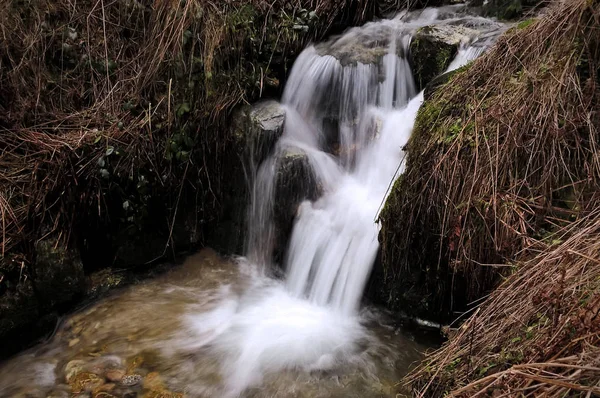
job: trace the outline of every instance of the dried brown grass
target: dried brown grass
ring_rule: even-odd
[[[207,198],[205,209],[208,216],[218,212],[219,189],[224,157],[230,138],[227,134],[228,116],[235,105],[255,99],[262,94],[262,79],[259,88],[255,83],[257,75],[268,75],[270,65],[261,63],[275,54],[292,57],[308,41],[322,36],[335,21],[340,21],[345,8],[352,7],[356,14],[345,17],[347,23],[359,22],[368,17],[374,3],[368,0],[232,0],[222,1],[200,0],[157,0],[153,1],[117,0],[49,1],[6,0],[0,3],[0,214],[2,218],[2,254],[8,253],[16,246],[40,238],[41,228],[62,229],[66,239],[81,212],[107,217],[106,192],[124,181],[143,172],[152,180],[154,194],[180,192],[187,174],[195,176],[191,185]],[[183,131],[192,138],[188,156],[178,163],[167,156],[169,143]],[[294,16],[302,7],[317,12],[320,20],[306,33],[291,30]],[[111,158],[111,182],[105,181],[99,173],[98,163],[105,159],[108,148],[116,148],[120,154]],[[260,45],[257,50],[250,42],[249,31],[260,35]]]
[[[600,89],[600,4],[597,0],[556,1],[544,17],[523,30],[516,29],[501,38],[490,52],[459,73],[423,107],[410,148],[409,168],[396,188],[407,196],[397,195],[388,210],[383,229],[399,224],[406,240],[387,254],[399,256],[399,247],[422,242],[421,238],[429,233],[427,251],[435,240],[434,273],[447,267],[450,277],[442,282],[449,291],[457,278],[469,280],[467,294],[481,306],[471,308],[466,321],[457,328],[445,328],[450,340],[439,350],[431,354],[404,382],[411,383],[416,397],[560,397],[571,396],[590,397],[600,395],[600,153],[598,149],[600,118],[598,103]]]
[[[393,285],[414,264],[422,263],[431,294],[441,298],[433,312],[465,309],[455,304],[454,285],[461,279],[464,290],[459,294],[468,301],[478,299],[496,284],[498,277],[524,250],[539,248],[553,241],[555,232],[587,212],[600,188],[599,122],[598,101],[600,90],[598,67],[600,63],[600,7],[596,0],[557,1],[544,17],[523,30],[516,28],[502,37],[488,53],[457,74],[423,106],[417,119],[415,131],[408,146],[407,170],[397,183],[381,215],[382,225],[383,258]]]
[[[440,350],[432,354],[420,368],[408,378],[414,385],[417,396],[441,396],[444,392],[454,397],[472,397],[476,396],[537,397],[594,396],[600,393],[600,209],[596,210],[562,231],[560,235],[564,242],[549,247],[519,266],[518,270],[505,281],[465,323],[456,330],[452,330],[449,342]]]

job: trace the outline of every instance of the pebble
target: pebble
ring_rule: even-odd
[[[73,360],[69,362],[68,362],[64,370],[66,382],[69,383],[73,377],[82,372],[83,368],[86,363],[86,361],[80,360]]]
[[[108,384],[104,384],[99,387],[93,392],[98,393],[104,392],[105,393],[110,392],[115,389],[116,385],[117,384],[111,383],[106,383]]]
[[[109,371],[113,370],[117,370],[121,368],[123,364],[121,359],[116,356],[99,356],[91,361],[86,366],[86,370],[96,374],[105,376]]]
[[[161,390],[165,388],[165,386],[158,372],[152,372],[148,374],[144,380],[143,385],[144,389],[151,390]]]
[[[83,372],[75,376],[70,383],[72,391],[75,393],[90,392],[94,391],[104,384],[104,380],[95,374],[87,372]]]
[[[131,374],[133,375],[128,375],[124,376],[121,380],[121,384],[125,386],[134,386],[138,384],[142,381],[142,376],[138,374]]]
[[[125,371],[117,369],[113,369],[108,371],[105,376],[108,381],[113,382],[121,382],[125,375]]]

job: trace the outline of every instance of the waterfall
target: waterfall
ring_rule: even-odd
[[[415,30],[441,18],[441,10],[428,9],[420,13],[409,13],[395,19],[376,22],[351,30],[327,43],[308,46],[296,60],[281,100],[286,115],[283,133],[267,158],[255,169],[245,257],[240,259],[241,268],[252,270],[247,275],[247,289],[237,292],[225,287],[213,311],[192,316],[186,322],[189,345],[198,349],[206,347],[218,357],[226,383],[225,396],[237,396],[250,386],[259,385],[265,375],[283,369],[326,370],[350,364],[372,365],[365,355],[364,344],[374,346],[379,344],[365,327],[363,315],[358,310],[362,294],[378,251],[378,232],[377,215],[395,178],[403,172],[404,156],[403,148],[409,138],[424,96],[417,92],[410,65],[410,44]],[[292,195],[295,216],[284,255],[278,258],[286,273],[285,280],[270,277],[275,265],[275,253],[282,226],[277,219],[280,208],[290,198],[282,195]],[[479,55],[492,35],[488,35],[484,42],[474,43],[478,37],[466,40],[448,69],[456,69]],[[279,168],[287,164],[296,168],[294,175],[283,181],[292,187],[281,191],[282,175]],[[473,17],[468,22],[469,26],[478,26],[482,18]],[[447,18],[448,23],[461,23],[455,15]]]
[[[272,210],[281,198],[276,197],[277,162],[286,151],[294,150],[302,154],[316,177],[322,194],[317,200],[304,202],[299,206],[283,266],[287,273],[286,286],[294,296],[307,299],[318,305],[328,305],[348,315],[356,311],[378,250],[376,218],[391,182],[403,167],[404,153],[402,149],[409,139],[419,107],[423,100],[422,94],[417,94],[409,61],[411,36],[415,29],[435,21],[439,10],[429,8],[416,17],[412,13],[402,19],[371,24],[358,30],[352,30],[340,38],[324,45],[308,47],[297,59],[285,88],[282,102],[287,113],[284,132],[271,156],[261,166],[254,187],[254,200],[249,223],[248,258],[255,263],[271,265],[276,231]],[[447,70],[454,70],[480,55],[485,47],[464,44]],[[370,48],[357,48],[357,43],[366,39],[376,44]]]

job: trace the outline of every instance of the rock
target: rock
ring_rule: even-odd
[[[163,390],[165,387],[164,383],[161,378],[158,372],[151,372],[145,377],[143,385],[144,389],[151,390]]]
[[[117,356],[102,356],[95,359],[90,362],[85,366],[85,370],[105,377],[109,372],[114,371],[119,372],[123,365],[122,359]]]
[[[121,286],[126,283],[126,277],[121,273],[116,272],[112,269],[104,269],[91,274],[89,278],[89,283],[87,288],[86,295],[92,297],[98,297],[117,287]]]
[[[276,231],[275,234],[276,239],[274,253],[276,261],[280,260],[284,251],[292,231],[294,221],[298,208],[303,201],[308,200],[315,201],[321,194],[321,187],[309,160],[307,155],[303,152],[295,150],[287,150],[281,154],[277,161],[276,170],[275,191],[274,196],[276,200],[273,211],[273,217]]]
[[[436,26],[428,26],[418,30],[412,40],[410,45],[411,59],[413,74],[418,90],[422,89],[431,81],[446,70],[452,61],[458,50],[458,45],[457,38],[452,35],[446,36],[442,34],[443,30]]]
[[[41,391],[37,389],[33,388],[28,388],[28,389],[17,394],[12,396],[14,398],[45,398],[45,394]]]
[[[66,391],[52,391],[45,397],[48,398],[70,398],[70,394]]]
[[[430,100],[434,92],[439,88],[449,82],[452,77],[459,71],[454,69],[453,71],[447,72],[437,76],[428,83],[424,89],[424,100]]]
[[[96,394],[106,392],[110,392],[115,389],[116,385],[117,384],[111,383],[106,383],[108,384],[104,384],[97,388],[94,392],[94,396],[95,398]]]
[[[84,392],[91,392],[96,390],[104,384],[104,380],[97,375],[92,373],[86,372],[81,372],[71,379],[69,383],[71,387],[72,392],[76,394]]]
[[[150,391],[144,394],[142,398],[183,398],[184,394],[180,393],[176,393],[166,390],[161,390],[159,391]]]
[[[86,361],[82,360],[73,360],[69,362],[68,362],[64,369],[66,383],[70,383],[73,378],[73,377],[82,372],[84,367],[86,363]]]
[[[374,25],[355,30],[355,35],[349,36],[342,36],[332,41],[326,43],[322,43],[316,46],[317,52],[321,55],[328,55],[332,56],[338,60],[342,66],[355,65],[359,63],[367,65],[372,64],[380,64],[384,56],[389,52],[390,44],[390,38],[395,37],[394,32],[392,27],[384,25]],[[402,46],[397,46],[399,53],[398,55],[402,55]]]
[[[141,382],[143,378],[141,375],[137,374],[130,374],[132,375],[127,375],[123,377],[120,381],[121,385],[129,387],[137,385]]]
[[[285,117],[285,112],[283,108],[278,102],[271,100],[265,100],[251,106],[244,106],[235,111],[232,121],[232,133],[233,140],[230,151],[234,152],[228,155],[231,161],[224,165],[227,169],[223,171],[223,175],[228,175],[228,180],[223,189],[222,212],[218,223],[212,227],[208,239],[208,245],[223,253],[230,254],[242,254],[244,245],[246,226],[247,207],[250,200],[249,188],[247,179],[249,171],[253,171],[255,166],[260,164],[272,151],[278,139],[283,133]]]
[[[281,105],[276,101],[272,100],[265,100],[257,103],[249,107],[242,108],[234,117],[233,125],[234,127],[234,133],[239,144],[243,146],[245,150],[251,158],[247,159],[258,164],[263,161],[273,148],[276,142],[283,133],[285,117],[285,111]]]
[[[85,278],[82,263],[79,254],[76,250],[67,248],[66,244],[55,238],[47,238],[36,243],[35,246],[36,258],[34,267],[35,269],[35,281],[36,289],[40,303],[45,308],[54,308],[59,305],[66,303],[72,300],[78,295],[83,293],[85,289]]]
[[[105,377],[108,381],[113,382],[121,382],[125,375],[125,371],[124,370],[114,369],[115,370],[110,370],[106,372]]]
[[[504,20],[509,20],[518,18],[522,16],[525,10],[525,9],[533,7],[541,3],[542,0],[489,0],[483,4],[484,15],[492,16]]]
[[[32,282],[30,278],[19,281],[17,276],[17,283],[10,285],[3,294],[0,295],[0,338],[4,341],[11,341],[11,345],[14,344],[14,339],[23,336],[19,335],[12,336],[11,334],[17,333],[19,329],[23,328],[35,322],[40,317],[39,310],[39,303],[35,295]],[[5,350],[10,350],[8,343]]]
[[[94,393],[92,398],[117,398],[116,396],[109,393],[110,392],[101,391],[101,392]]]

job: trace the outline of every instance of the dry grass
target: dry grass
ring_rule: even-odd
[[[600,210],[596,210],[588,216],[573,224],[560,233],[565,242],[549,247],[520,266],[458,330],[452,330],[449,342],[440,350],[432,354],[417,372],[408,379],[413,382],[418,396],[440,396],[445,392],[454,397],[472,397],[476,396],[537,397],[594,396],[600,393]]]
[[[224,154],[229,151],[228,118],[233,107],[261,96],[266,81],[273,78],[273,57],[284,63],[302,48],[306,41],[323,36],[334,22],[357,23],[370,16],[374,2],[366,0],[259,0],[235,1],[113,0],[53,1],[5,0],[0,3],[0,205],[3,255],[15,248],[22,251],[31,242],[55,230],[67,241],[81,214],[96,214],[111,224],[123,214],[109,214],[114,202],[128,200],[142,209],[148,197],[171,198],[173,192],[181,193],[184,184],[203,198],[200,206],[209,218],[218,213]],[[294,29],[301,9],[315,11],[319,19],[311,22],[307,32]],[[151,192],[137,192],[141,182],[148,183]],[[356,12],[352,15],[341,15],[348,6]]]
[[[517,28],[500,39],[489,53],[455,75],[421,110],[411,144],[408,167],[383,215],[385,237],[401,241],[397,246],[390,239],[383,255],[400,259],[415,254],[406,248],[418,247],[417,257],[430,259],[428,275],[440,275],[447,268],[448,279],[434,281],[449,292],[456,292],[454,283],[461,278],[468,282],[463,292],[481,306],[469,309],[468,318],[460,327],[446,329],[449,339],[443,347],[429,356],[405,382],[411,383],[416,397],[533,397],[598,396],[600,392],[600,193],[599,111],[600,75],[600,3],[595,0],[556,1],[545,16],[522,30]],[[433,248],[434,252],[425,258],[423,253]]]
[[[498,275],[526,249],[542,247],[554,240],[554,233],[587,212],[600,187],[599,117],[600,12],[597,0],[557,1],[544,18],[523,29],[516,28],[501,38],[489,53],[461,71],[420,110],[412,140],[408,145],[407,171],[397,182],[382,214],[383,257],[391,281],[397,281],[412,264],[422,264],[432,291],[443,299],[434,311],[457,309],[452,286],[462,280],[461,295],[475,301],[495,285]]]

